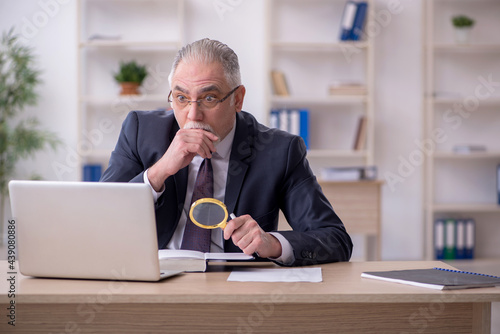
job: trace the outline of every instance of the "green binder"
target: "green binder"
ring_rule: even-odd
[[[455,259],[456,257],[456,221],[453,219],[447,219],[445,222],[445,238],[444,259],[446,260]]]

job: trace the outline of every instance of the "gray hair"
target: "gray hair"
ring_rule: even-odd
[[[231,88],[241,85],[241,76],[238,58],[235,52],[225,44],[218,41],[205,38],[206,39],[199,40],[185,46],[179,50],[173,62],[171,71],[168,78],[171,87],[172,78],[180,62],[183,61],[188,62],[193,61],[197,61],[209,64],[216,62],[221,64],[227,81]]]

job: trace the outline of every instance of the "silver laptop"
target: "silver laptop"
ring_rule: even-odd
[[[68,278],[155,281],[178,274],[180,271],[166,271],[160,272],[153,197],[149,186],[145,184],[125,183],[71,182],[40,181],[10,181],[9,186],[13,218],[16,222],[16,232],[20,273],[27,276]]]

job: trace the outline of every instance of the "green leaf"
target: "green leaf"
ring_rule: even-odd
[[[474,25],[475,21],[471,18],[467,16],[463,15],[453,16],[452,21],[453,25],[458,28],[467,27],[471,27]]]
[[[7,32],[3,34],[0,43],[0,195],[6,195],[8,182],[12,177],[16,169],[16,165],[19,160],[28,158],[38,151],[50,147],[54,150],[61,142],[54,133],[40,129],[38,120],[34,117],[25,119],[20,117],[26,106],[36,105],[38,95],[35,89],[41,83],[40,72],[36,67],[35,60],[32,49],[20,44],[17,36],[12,28]]]
[[[143,81],[147,75],[146,65],[138,65],[134,60],[129,62],[120,62],[120,68],[119,72],[114,74],[115,80],[120,83],[125,82],[134,82],[140,85]]]

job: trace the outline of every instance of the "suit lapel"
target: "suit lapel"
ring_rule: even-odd
[[[228,169],[228,172],[226,184],[225,203],[230,213],[234,212],[241,190],[242,185],[249,165],[244,161],[252,154],[252,147],[250,139],[252,134],[249,130],[248,126],[241,113],[237,113],[236,116],[237,121],[235,135],[232,146]]]

